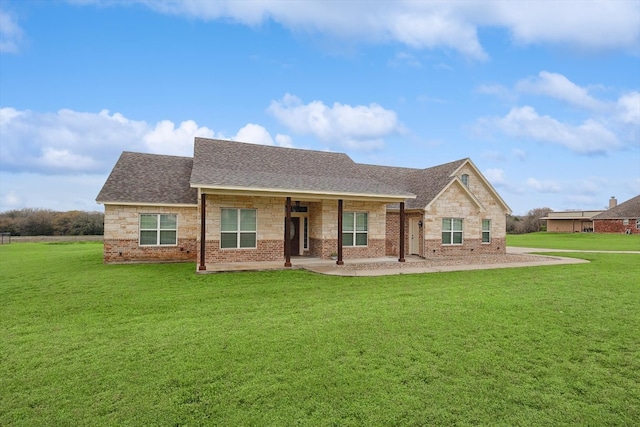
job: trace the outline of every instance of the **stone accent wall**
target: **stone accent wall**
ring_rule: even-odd
[[[604,219],[602,220],[594,220],[594,232],[599,233],[626,233],[626,230],[630,230],[630,234],[635,234],[640,233],[640,229],[637,228],[636,224],[636,219],[629,219],[626,226],[623,219]]]
[[[425,211],[424,224],[422,229],[424,242],[423,256],[426,258],[438,256],[469,255],[473,253],[506,253],[506,214],[498,200],[490,189],[472,167],[465,165],[459,173],[469,175],[468,188],[484,207],[484,211],[467,195],[461,184],[453,184]],[[463,245],[442,245],[442,218],[463,218]],[[482,243],[482,219],[491,219],[491,242],[487,244]]]
[[[196,245],[197,222],[198,216],[196,207],[182,207],[160,206],[154,207],[105,204],[104,231],[104,246],[103,259],[106,263],[129,262],[148,262],[187,261],[196,259]],[[139,246],[139,217],[141,213],[158,214],[168,213],[177,215],[177,224],[178,244],[174,246]]]

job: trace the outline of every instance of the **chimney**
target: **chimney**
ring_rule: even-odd
[[[616,200],[615,196],[612,196],[609,201],[609,209],[613,208],[617,206],[617,198]]]

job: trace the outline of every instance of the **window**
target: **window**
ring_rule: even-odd
[[[464,185],[468,187],[469,174],[464,174],[462,175],[461,176],[461,180]]]
[[[177,214],[140,214],[140,233],[139,244],[142,246],[154,246],[177,245]]]
[[[490,243],[491,239],[490,235],[491,225],[491,220],[489,219],[483,219],[482,222],[482,243]]]
[[[640,229],[640,218],[638,219],[636,219],[636,228],[639,229]]]
[[[462,228],[463,220],[460,218],[444,218],[442,221],[442,244],[462,244],[463,236]]]
[[[343,212],[343,246],[367,246],[368,234],[368,214],[365,212]]]
[[[257,235],[256,218],[256,209],[227,209],[225,208],[221,210],[221,248],[256,248]]]

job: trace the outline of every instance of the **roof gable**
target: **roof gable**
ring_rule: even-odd
[[[369,176],[362,173],[357,166],[346,154],[320,151],[287,148],[202,138],[195,138],[193,170],[190,179],[191,186],[223,190],[228,189],[266,191],[279,191],[328,194],[347,194],[377,196],[392,196],[396,198],[414,198],[413,194],[399,186],[373,179]]]
[[[632,198],[592,218],[593,220],[610,219],[636,219],[640,218],[640,195]]]
[[[432,204],[438,200],[440,196],[446,192],[450,188],[455,185],[461,190],[466,197],[482,211],[486,210],[484,206],[481,202],[470,190],[460,179],[460,178],[456,176],[424,207],[425,211],[426,210],[430,209]]]
[[[197,204],[197,189],[190,188],[189,181],[193,163],[193,159],[184,157],[128,152],[123,152],[117,162],[96,199],[97,203],[154,204],[160,205],[171,204]]]
[[[458,176],[461,169],[465,166],[470,167],[474,172],[476,177],[478,177],[489,192],[502,206],[509,215],[512,212],[510,208],[495,189],[491,184],[471,160],[472,159],[467,158],[453,173],[454,175]]]

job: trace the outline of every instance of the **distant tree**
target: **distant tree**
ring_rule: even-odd
[[[516,234],[521,234],[542,231],[546,231],[546,220],[540,220],[550,212],[554,210],[544,207],[546,208],[537,208],[530,210],[525,216],[507,216],[507,233]]]
[[[53,235],[54,231],[53,220],[53,211],[47,210],[33,210],[33,212],[24,218],[21,225],[20,234],[26,236]]]
[[[23,235],[27,236],[38,235],[102,235],[104,230],[104,214],[100,212],[89,212],[79,211],[59,212],[43,209],[23,208],[25,209],[8,211],[0,214],[0,232],[8,232],[14,235]]]

